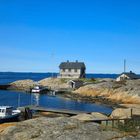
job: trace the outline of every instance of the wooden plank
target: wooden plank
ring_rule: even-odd
[[[58,113],[66,114],[75,115],[82,113],[88,113],[90,112],[80,111],[72,110],[62,109],[50,108],[46,107],[32,106],[25,106],[28,107],[32,110],[41,111],[51,112]]]
[[[62,109],[52,108],[45,107],[35,106],[29,105],[31,106],[25,106],[22,108],[28,108],[32,110],[38,111],[51,112],[65,114],[73,115],[77,115],[83,113],[84,113],[88,114],[92,112],[81,111],[73,110]],[[117,121],[119,124],[119,121],[124,120],[122,121],[126,120],[130,120],[132,118],[126,119],[114,119],[110,118],[104,119],[100,119],[94,118],[96,119],[86,121],[89,122],[87,121],[92,122],[101,121],[99,122],[105,121],[106,123],[106,125],[108,125],[108,121],[112,121],[112,126],[114,126],[114,121]]]

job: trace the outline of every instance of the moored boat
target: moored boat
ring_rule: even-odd
[[[40,86],[36,86],[30,91],[33,93],[40,93],[41,89]]]
[[[0,123],[7,122],[17,121],[20,115],[21,111],[19,110],[13,110],[13,107],[11,106],[0,106]]]
[[[35,86],[31,89],[31,93],[43,93],[41,94],[46,93],[50,90],[48,86],[42,87],[44,86],[37,85]]]

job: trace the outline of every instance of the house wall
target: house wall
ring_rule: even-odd
[[[80,78],[82,74],[82,70],[81,69],[77,69],[77,72],[75,72],[75,69],[71,69],[71,71],[68,70],[70,69],[65,69],[65,71],[62,70],[64,69],[60,69],[60,75],[57,77],[62,78]]]
[[[116,80],[116,81],[120,81],[128,79],[130,79],[127,75],[123,74],[119,76]]]

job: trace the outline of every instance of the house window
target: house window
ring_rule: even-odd
[[[77,72],[77,69],[74,69],[74,72]]]
[[[65,72],[65,69],[62,69],[63,72]]]
[[[71,69],[68,69],[69,72],[71,72]]]

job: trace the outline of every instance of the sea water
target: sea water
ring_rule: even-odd
[[[16,107],[20,106],[33,105],[39,105],[44,107],[48,107],[52,108],[76,110],[82,111],[93,112],[99,112],[109,114],[112,112],[112,108],[104,105],[100,105],[82,102],[80,102],[68,99],[58,96],[50,96],[46,94],[41,94],[43,95],[37,94],[32,94],[28,93],[20,92],[5,90],[0,90],[0,105],[7,105]],[[18,80],[31,79],[35,81],[36,81],[52,76],[52,75],[56,77],[57,75],[57,73],[26,73],[0,72],[0,84],[8,84],[14,81]],[[87,74],[86,77],[91,78],[115,78],[118,76],[115,74]]]

